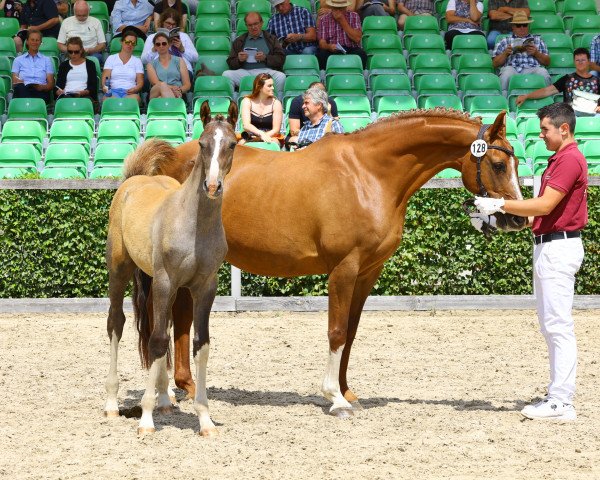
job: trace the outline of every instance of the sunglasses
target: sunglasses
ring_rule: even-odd
[[[126,40],[122,42],[125,44],[129,45],[133,45],[132,46],[136,45],[137,41]]]
[[[512,24],[517,28],[523,28],[528,27],[528,24]]]
[[[169,44],[166,42],[155,42],[154,45],[157,46],[166,46]]]
[[[68,54],[72,55],[75,54],[79,54],[82,52],[79,50],[67,50]]]

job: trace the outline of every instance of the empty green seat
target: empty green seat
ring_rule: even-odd
[[[91,144],[94,132],[88,123],[84,120],[65,120],[63,121],[53,123],[50,129],[49,139],[51,144],[59,142],[62,143],[73,143],[83,145],[89,155],[91,148]]]
[[[343,116],[350,117],[362,117],[370,119],[371,113],[371,106],[368,97],[364,96],[363,97],[359,96],[338,96],[335,100],[339,117]]]
[[[377,116],[380,117],[401,111],[416,109],[417,105],[415,99],[409,95],[395,95],[393,96],[389,95],[383,97],[378,101],[376,109]]]
[[[420,55],[428,55],[433,53],[445,55],[445,48],[444,41],[439,34],[418,34],[408,38],[406,42],[406,46],[409,58],[409,64],[411,69],[415,70],[415,59]]]
[[[267,0],[239,0],[236,5],[236,16],[238,20],[242,20],[245,15],[250,12],[256,12],[260,13],[263,18],[265,28],[268,22],[265,18],[270,17],[272,8],[271,3]]]
[[[407,75],[389,74],[382,74],[376,76],[371,79],[371,86],[373,106],[376,111],[378,107],[379,101],[383,98],[390,95],[396,96],[401,95],[411,95],[411,88],[410,81]]]
[[[520,95],[526,94],[538,89],[543,88],[546,86],[545,80],[543,76],[538,74],[516,74],[510,77],[508,87],[508,96],[510,111],[516,111],[516,98]]]
[[[13,39],[9,37],[0,37],[0,56],[6,60],[10,60],[12,65],[12,60],[17,56],[16,47]]]
[[[202,69],[202,64],[219,76],[225,71],[229,69],[227,62],[227,55],[211,55],[204,54],[200,55],[195,67],[196,72]]]
[[[140,121],[140,111],[138,102],[132,98],[108,98],[103,101],[101,110],[100,123],[102,123],[107,120],[130,120],[136,123],[139,129]]]
[[[233,97],[233,86],[231,82],[228,78],[221,76],[200,76],[195,79],[194,86],[194,95],[193,93],[194,100],[199,97],[215,96],[224,97],[232,99]]]
[[[46,103],[43,99],[37,98],[13,98],[8,105],[8,109],[7,118],[9,121],[14,120],[34,120],[42,123],[46,130],[48,124]]]
[[[98,144],[105,142],[114,143],[128,143],[136,146],[139,142],[140,136],[140,126],[133,121],[125,119],[101,122],[98,127]]]
[[[365,96],[367,92],[364,77],[356,75],[347,75],[342,74],[330,77],[328,80],[327,90],[331,96],[344,95],[352,95]]]
[[[87,175],[79,169],[74,167],[50,167],[48,168],[44,168],[40,175],[40,178],[45,179],[85,179]]]
[[[195,42],[195,47],[199,55],[228,55],[231,48],[231,41],[229,37],[220,35],[218,36],[202,36],[197,38]]]
[[[283,72],[288,76],[301,75],[319,75],[320,71],[317,57],[314,55],[286,55],[283,68]]]
[[[545,33],[541,35],[542,41],[546,44],[552,61],[552,56],[557,53],[568,53],[572,54],[574,48],[572,40],[570,36],[565,33]]]
[[[489,56],[486,38],[479,35],[458,35],[454,37],[452,44],[451,59],[451,65],[453,69],[458,69],[459,59],[464,54],[483,54]]]
[[[89,159],[89,152],[85,149],[83,145],[74,143],[51,143],[46,150],[44,161],[45,169],[56,167],[67,167],[75,169],[82,174],[84,179],[87,175],[87,167]]]
[[[204,35],[218,35],[231,36],[231,23],[229,18],[225,18],[221,16],[197,16],[195,26],[195,38]]]
[[[19,19],[11,17],[2,17],[0,20],[0,37],[7,37],[12,39],[20,29]]]
[[[401,40],[399,36],[394,34],[375,34],[368,37],[365,41],[363,46],[368,56],[385,53],[402,53],[403,49]]]
[[[563,20],[555,14],[540,13],[532,16],[534,20],[530,25],[530,32],[534,34],[540,34],[552,32],[557,33],[564,33],[565,29]]]
[[[26,120],[24,121],[17,120],[8,122],[3,127],[1,139],[2,143],[25,143],[33,145],[41,155],[43,147],[43,142],[46,135],[46,131],[39,122]]]
[[[436,18],[432,16],[410,16],[406,18],[404,30],[404,40],[416,34],[423,33],[428,33],[439,34],[439,27],[438,22]]]
[[[465,77],[477,73],[491,73],[495,74],[495,70],[493,66],[491,56],[488,54],[474,53],[464,53],[458,58],[457,75],[458,84],[462,87]]]
[[[315,75],[295,75],[287,77],[286,78],[284,86],[284,92],[283,103],[285,104],[288,98],[292,98],[303,93],[310,87],[308,86],[315,82],[320,82],[320,78]]]
[[[363,75],[363,68],[361,59],[358,55],[348,54],[346,55],[332,55],[328,57],[326,67],[326,77],[339,74],[350,74]]]
[[[147,117],[148,121],[159,118],[162,119],[171,119],[181,121],[185,128],[187,124],[187,112],[185,102],[182,98],[153,98],[148,102],[147,113]]]
[[[369,82],[372,82],[372,77],[382,74],[407,74],[407,68],[406,61],[403,54],[399,53],[384,53],[382,54],[375,54],[368,58]]]
[[[451,70],[450,60],[445,54],[439,53],[430,53],[432,54],[417,56],[414,60],[412,68],[414,72],[413,78],[416,85],[418,78],[423,75],[434,74],[450,74]]]
[[[56,101],[54,109],[54,122],[64,120],[84,120],[94,129],[94,109],[92,101],[88,98],[74,98],[61,98]]]
[[[600,16],[596,15],[587,15],[576,15],[572,18],[571,23],[571,35],[573,39],[574,39],[587,33],[600,33]]]
[[[89,0],[87,3],[89,7],[89,15],[98,19],[102,23],[103,28],[105,34],[109,29],[110,17],[107,4],[103,1]]]
[[[508,111],[508,102],[505,97],[498,95],[487,96],[486,94],[481,96],[472,97],[469,112],[471,116],[487,116],[492,115],[497,116],[502,110]]]
[[[159,119],[157,120],[153,120],[148,122],[146,127],[145,138],[147,140],[151,138],[159,138],[173,144],[177,144],[184,143],[186,139],[186,134],[184,126],[179,121],[173,120],[165,120]]]
[[[135,148],[133,144],[125,143],[117,143],[110,142],[106,143],[99,143],[94,152],[94,157],[93,161],[94,167],[122,167],[124,160]]]
[[[365,127],[371,123],[371,119],[366,117],[344,116],[340,116],[339,120],[346,133],[350,133],[354,131]]]
[[[574,133],[575,137],[578,141],[595,140],[600,140],[600,117],[578,117],[576,123],[575,131]]]
[[[38,164],[41,160],[41,156],[39,152],[32,144],[22,143],[0,143],[0,169],[9,168],[10,174],[8,178],[27,174],[36,173]],[[4,174],[9,173],[7,170]]]
[[[445,74],[430,74],[421,76],[415,79],[415,85],[417,92],[417,104],[419,108],[423,108],[427,97],[433,95],[457,95],[457,89],[454,79],[451,74],[447,73]]]
[[[459,82],[459,87],[463,94],[463,102],[465,110],[469,110],[472,98],[476,96],[485,95],[502,95],[502,92],[500,80],[498,76],[492,73],[473,73],[462,78],[462,86]]]
[[[220,17],[229,20],[231,13],[231,7],[229,1],[219,1],[203,0],[198,2],[197,7],[196,14],[196,18],[215,17]]]
[[[438,178],[446,179],[461,178],[462,175],[461,172],[455,169],[451,168],[446,168],[439,172],[436,176]]]
[[[547,14],[557,14],[556,8],[556,4],[555,0],[528,0],[528,4],[531,14],[536,14],[540,13]]]
[[[438,108],[438,107],[455,109],[460,111],[464,110],[460,98],[456,95],[432,95],[434,96],[429,96],[425,99],[424,108],[429,109]]]

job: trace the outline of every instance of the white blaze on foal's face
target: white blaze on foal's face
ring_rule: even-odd
[[[223,132],[221,128],[216,128],[214,136],[214,147],[211,160],[210,165],[208,176],[208,183],[209,185],[217,182],[218,178],[219,170],[219,156],[221,149],[221,143],[223,140],[224,136]]]

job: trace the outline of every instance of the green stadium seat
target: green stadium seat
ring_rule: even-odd
[[[408,52],[408,56],[410,68],[414,70],[415,59],[420,55],[428,55],[433,53],[445,55],[445,46],[444,41],[439,34],[417,34],[408,38],[405,45]]]
[[[454,79],[450,73],[443,73],[441,74],[432,74],[420,76],[415,79],[415,85],[417,92],[417,104],[419,108],[423,108],[427,97],[433,95],[457,95],[457,89]]]
[[[203,0],[198,3],[196,13],[196,18],[203,18],[207,16],[212,17],[220,17],[229,20],[231,15],[231,7],[228,1]]]
[[[106,142],[109,143],[128,143],[135,146],[139,143],[140,135],[140,125],[130,119],[111,119],[111,121],[100,122],[98,128],[98,136],[97,140],[98,144]]]
[[[6,110],[7,92],[5,84],[0,78],[0,116],[4,114]]]
[[[347,97],[345,96],[337,96],[335,100],[339,116],[352,117],[362,117],[371,119],[371,106],[368,97],[352,96]]]
[[[440,107],[445,108],[450,108],[458,110],[463,112],[463,107],[460,98],[456,95],[432,95],[434,96],[429,96],[425,99],[424,108],[427,109],[431,109]]]
[[[493,66],[491,56],[488,54],[472,53],[464,53],[458,59],[457,78],[459,86],[462,87],[465,77],[475,73],[495,73],[495,70]]]
[[[580,35],[574,36],[572,37],[573,45],[574,49],[583,47],[589,50],[591,43],[593,39],[600,31],[597,33],[584,33]]]
[[[9,61],[12,66],[12,60],[17,56],[16,47],[13,39],[9,37],[0,37],[0,55],[3,60]]]
[[[365,127],[371,123],[370,118],[364,117],[344,116],[340,116],[339,120],[343,128],[345,133],[350,133],[354,131]]]
[[[121,167],[97,167],[99,168],[94,168],[90,174],[90,179],[97,179],[113,177],[116,178],[121,178],[123,175]]]
[[[372,98],[374,110],[377,111],[380,100],[387,96],[411,95],[411,88],[410,81],[407,75],[389,74],[381,74],[372,78],[371,83]]]
[[[480,54],[489,56],[486,38],[479,35],[458,35],[454,37],[452,44],[451,59],[451,65],[454,70],[458,69],[459,61],[460,57],[464,54]]]
[[[587,161],[589,169],[596,168],[600,167],[600,141],[596,140],[590,140],[585,142],[581,148],[583,154]]]
[[[451,74],[451,67],[449,58],[445,54],[439,53],[432,53],[432,54],[417,56],[413,64],[413,81],[415,85],[419,81],[419,77],[423,75],[434,74]]]
[[[50,129],[50,133],[49,138],[50,144],[57,143],[73,143],[83,145],[88,153],[89,154],[94,133],[93,128],[84,120],[63,120],[63,121],[53,123]]]
[[[571,1],[565,0],[563,16],[563,20],[565,25],[565,29],[570,31],[573,27],[573,21],[575,17],[591,17],[599,15],[596,10],[596,4],[595,0],[573,0]]]
[[[241,100],[247,95],[251,94],[253,87],[255,76],[246,76],[241,79],[238,88],[239,93],[238,94],[238,103],[241,104]]]
[[[149,121],[146,126],[145,139],[147,140],[153,138],[159,138],[175,145],[186,142],[186,134],[184,126],[179,121],[173,120],[165,120],[159,119],[155,120]]]
[[[236,17],[238,21],[243,19],[246,14],[250,12],[256,12],[260,13],[263,18],[264,22],[264,28],[266,28],[268,23],[267,18],[271,16],[272,7],[270,2],[267,0],[239,0],[236,5]]]
[[[529,176],[533,176],[533,172],[530,166],[526,164],[519,163],[518,166],[518,176],[520,177]]]
[[[108,98],[103,101],[101,109],[100,120],[100,124],[107,120],[121,120],[125,119],[135,122],[139,130],[140,122],[140,110],[138,102],[132,98]]]
[[[436,178],[447,179],[461,178],[462,175],[461,172],[455,169],[451,168],[446,168],[439,172],[435,176]]]
[[[555,14],[551,13],[540,13],[535,15],[531,15],[534,21],[530,25],[530,32],[534,34],[555,33],[565,33],[565,29],[563,20]]]
[[[306,8],[309,12],[314,13],[313,11],[311,2],[308,0],[292,0],[290,4],[295,5],[299,7]]]
[[[528,3],[531,14],[536,14],[541,13],[548,14],[552,14],[556,15],[557,11],[556,8],[556,4],[555,0],[528,0]]]
[[[524,147],[522,143],[517,140],[509,140],[513,149],[514,153],[514,155],[517,159],[520,165],[521,164],[526,164],[527,162],[527,158],[526,156]],[[493,124],[493,121],[488,122]]]
[[[575,66],[572,52],[553,52],[550,56],[550,63],[547,69],[554,81],[555,80],[566,74],[571,73],[575,70]]]
[[[93,130],[95,128],[94,117],[94,107],[92,101],[88,98],[61,98],[56,101],[54,109],[54,118],[53,122],[64,120],[83,120],[87,122]]]
[[[367,38],[363,44],[364,49],[369,57],[376,54],[380,54],[403,53],[402,43],[400,37],[394,34],[373,34]]]
[[[247,142],[245,145],[249,147],[255,148],[272,151],[281,151],[281,150],[278,144],[274,142]]]
[[[378,117],[386,116],[392,113],[409,110],[418,108],[415,99],[409,95],[389,95],[381,98],[377,103],[376,113]]]
[[[546,86],[545,81],[543,76],[538,74],[516,74],[512,76],[511,75],[508,86],[508,96],[510,111],[512,112],[516,111],[516,98],[520,95],[528,93]]]
[[[41,155],[34,145],[25,143],[0,143],[0,178],[12,178],[27,174],[36,173],[38,164],[41,160]]]
[[[192,139],[199,139],[204,129],[203,128],[203,123],[200,121],[195,121],[192,128]]]
[[[366,96],[367,93],[365,80],[363,76],[353,75],[341,74],[335,76],[329,77],[328,80],[327,90],[330,96],[347,95]]]
[[[384,53],[382,54],[375,54],[368,58],[369,83],[371,84],[373,77],[382,74],[407,74],[407,65],[403,54],[399,53],[394,53],[388,54]]]
[[[532,159],[533,167],[533,171],[535,175],[540,175],[547,166],[547,162],[548,158],[552,156],[555,152],[547,150],[544,141],[538,141],[533,148],[533,155]]]
[[[89,159],[89,152],[83,145],[74,143],[51,143],[46,150],[44,160],[45,170],[57,167],[68,167],[77,170],[84,179],[87,175],[87,167]]]
[[[0,19],[0,37],[6,37],[12,39],[20,29],[19,19],[11,17],[4,17]]]
[[[304,75],[314,75],[319,76],[320,72],[317,56],[313,55],[286,55],[285,62],[284,61],[283,71],[287,76]]]
[[[13,98],[8,105],[7,121],[16,120],[34,120],[42,123],[46,130],[48,125],[47,110],[46,104],[43,99],[35,98]]]
[[[284,90],[283,103],[285,104],[288,98],[292,98],[305,92],[313,82],[320,82],[320,78],[316,75],[295,75],[286,77],[284,86]]]
[[[187,125],[187,113],[185,101],[181,98],[153,98],[148,102],[147,113],[147,117],[148,121],[156,119],[168,119],[181,121],[185,128]]]
[[[397,35],[398,32],[397,25],[395,18],[391,16],[368,16],[363,19],[362,23],[363,41],[370,36],[376,34],[390,34]]]
[[[194,84],[194,95],[193,93],[194,100],[199,97],[215,96],[224,97],[231,99],[233,99],[233,86],[231,82],[228,78],[221,76],[202,76],[196,78]]]
[[[439,34],[440,31],[437,19],[432,16],[410,16],[406,18],[404,30],[404,39],[405,41],[410,37],[416,34],[428,33]]]
[[[545,33],[540,36],[547,47],[552,60],[552,56],[558,53],[569,53],[572,55],[574,49],[572,40],[570,36],[565,33]]]
[[[574,135],[576,140],[581,141],[596,140],[600,140],[600,117],[578,117],[576,123]]]
[[[472,73],[472,74],[461,77],[462,85],[459,83],[460,90],[463,92],[463,103],[466,110],[470,110],[470,104],[473,97],[483,95],[502,95],[502,92],[500,80],[498,76],[492,73]]]
[[[32,144],[41,155],[43,148],[43,143],[46,136],[46,131],[40,123],[36,121],[24,120],[25,121],[15,120],[6,123],[3,128],[1,140],[2,143],[25,143]]]
[[[225,97],[200,97],[195,100],[194,104],[193,113],[193,122],[200,122],[200,110],[201,106],[204,101],[208,101],[211,112],[211,114],[220,114],[227,115],[230,105],[231,100]]]
[[[228,55],[200,55],[195,67],[196,72],[202,69],[202,63],[209,69],[213,71],[217,76],[221,76],[223,72],[230,69],[227,62]]]
[[[521,105],[516,108],[516,113],[517,125],[521,125],[524,121],[525,122],[530,118],[535,118],[538,122],[537,115],[537,111],[544,106],[554,103],[553,97],[545,97],[547,98],[533,99],[528,99]]]
[[[231,36],[231,24],[230,19],[218,16],[196,16],[195,29],[195,37],[210,35],[212,36],[216,35]]]
[[[528,117],[525,122],[518,124],[518,128],[520,132],[522,132],[524,146],[527,148],[531,145],[539,141],[540,129],[540,124],[539,119],[532,117]]]
[[[109,31],[110,16],[107,4],[103,1],[99,1],[89,0],[87,3],[90,9],[89,15],[98,19],[101,23],[105,34]]]
[[[135,149],[134,145],[126,143],[114,143],[110,142],[108,143],[102,143],[98,144],[94,152],[94,157],[93,161],[94,167],[122,167],[125,159]]]
[[[332,55],[328,57],[325,71],[326,75],[326,78],[332,75],[343,74],[350,74],[363,75],[363,68],[360,56],[351,54],[345,55]]]
[[[470,104],[469,112],[471,116],[488,116],[493,115],[495,118],[502,110],[508,111],[509,107],[507,99],[503,96],[497,95],[484,95],[473,97]]]
[[[197,38],[195,42],[195,47],[199,55],[203,56],[206,55],[228,55],[231,49],[231,39],[227,36],[218,35],[220,36],[202,36]]]
[[[597,34],[600,33],[600,16],[596,15],[592,16],[583,14],[585,15],[577,15],[572,18],[571,23],[571,37],[574,39],[587,33],[593,33]]]
[[[72,167],[51,167],[49,168],[44,168],[40,175],[40,178],[45,179],[85,179],[86,175],[79,169]]]

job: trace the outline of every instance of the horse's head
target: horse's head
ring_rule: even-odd
[[[238,109],[234,101],[230,103],[227,119],[222,114],[212,118],[208,101],[206,101],[201,105],[200,116],[204,126],[204,130],[199,139],[198,167],[204,169],[204,177],[203,188],[209,198],[216,198],[222,194],[224,178],[230,170],[234,151],[237,141],[234,129],[237,121]]]
[[[472,145],[470,158],[463,163],[462,174],[463,182],[466,188],[476,195],[487,196],[494,198],[517,199],[523,199],[518,180],[518,160],[514,155],[514,150],[506,138],[505,111],[502,111],[491,126],[483,124],[476,138],[484,142],[478,142],[478,146]],[[498,228],[502,230],[521,230],[527,225],[527,219],[516,215],[495,213]]]

